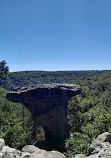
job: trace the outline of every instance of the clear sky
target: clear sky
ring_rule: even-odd
[[[111,0],[0,0],[0,61],[5,60],[11,71],[39,70],[47,70],[51,71],[60,70],[94,70],[111,69]]]

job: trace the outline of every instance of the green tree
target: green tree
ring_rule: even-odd
[[[1,63],[0,61],[0,78],[5,79],[7,77],[9,70],[9,68],[10,67],[6,66],[6,61],[4,59]]]
[[[67,151],[67,155],[66,153],[67,157],[69,157],[70,158],[77,154],[82,154],[80,153],[86,154],[87,150],[87,149],[89,146],[91,142],[91,140],[87,135],[79,133],[80,132],[75,132],[71,134],[73,136],[71,138],[66,140],[65,145]]]

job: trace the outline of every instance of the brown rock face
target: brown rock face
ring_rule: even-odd
[[[56,142],[62,142],[69,136],[70,124],[68,123],[67,112],[67,101],[72,97],[76,95],[81,93],[81,89],[80,86],[76,85],[68,84],[40,84],[42,85],[38,85],[35,87],[23,88],[13,92],[7,93],[7,99],[13,102],[19,102],[23,103],[26,107],[31,113],[37,125],[42,126],[45,132],[45,138],[46,140],[50,140]]]

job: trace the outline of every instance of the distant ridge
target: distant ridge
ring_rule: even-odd
[[[30,86],[34,86],[38,84],[42,84],[57,83],[71,83],[75,80],[81,79],[85,77],[90,77],[96,75],[98,75],[104,72],[109,71],[107,70],[100,70],[102,71],[94,70],[89,70],[85,71],[24,71],[14,72],[10,72],[6,80],[0,80],[0,85],[4,88],[8,90],[14,90],[16,88],[26,87]]]

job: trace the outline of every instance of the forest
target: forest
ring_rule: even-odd
[[[17,88],[24,87],[24,86],[27,87],[31,85],[33,86],[37,84],[41,84],[54,83],[72,83],[74,79],[75,80],[80,79],[86,77],[86,76],[89,77],[94,75],[103,73],[105,71],[24,71],[20,72],[12,72],[8,74],[6,79],[0,79],[0,85],[4,88],[8,90],[13,90]]]
[[[65,153],[67,157],[71,157],[77,154],[81,153],[86,154],[88,148],[92,140],[102,133],[106,131],[111,133],[111,70],[107,71],[63,71],[55,72],[31,71],[17,72],[9,73],[7,78],[1,79],[0,84],[0,137],[5,139],[7,145],[14,148],[21,149],[24,145],[29,144],[34,144],[34,142],[40,139],[44,139],[44,130],[40,127],[36,127],[34,124],[31,116],[27,109],[21,104],[15,103],[9,102],[11,101],[6,100],[6,96],[7,90],[13,90],[16,88],[24,86],[35,85],[39,83],[66,83],[79,84],[82,89],[82,93],[72,98],[71,99],[68,104],[68,115],[72,127],[70,133],[70,138],[65,141]]]

